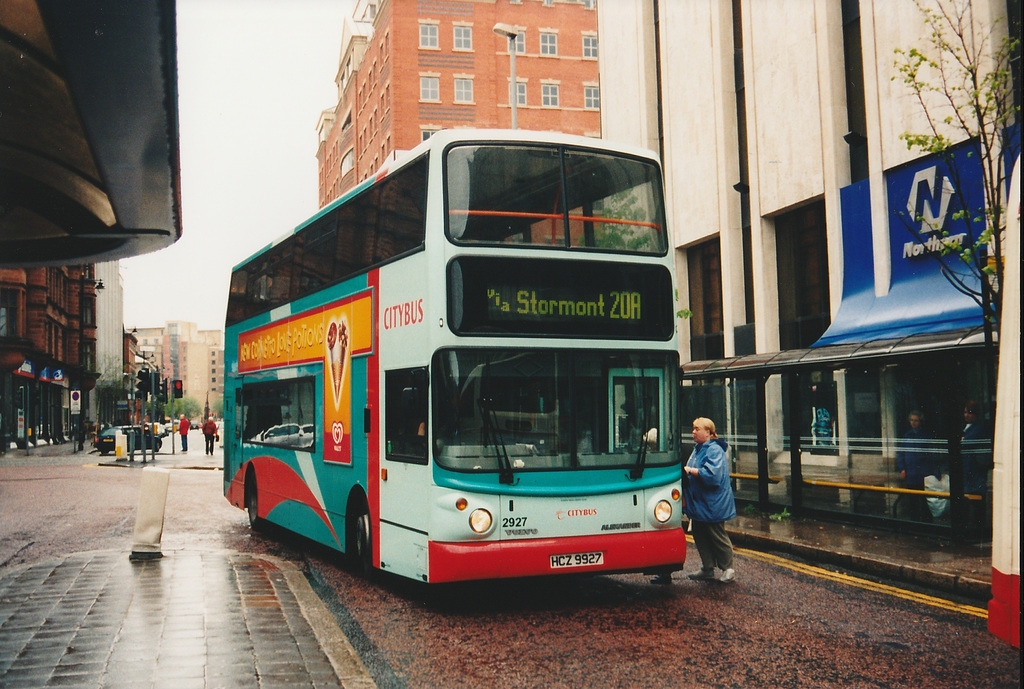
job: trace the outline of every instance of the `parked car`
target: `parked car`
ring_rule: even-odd
[[[97,434],[94,440],[94,446],[100,454],[104,456],[116,452],[116,434],[119,430],[127,436],[130,430],[135,432],[135,447],[136,451],[148,450],[148,436],[143,434],[143,426],[135,425],[137,426],[114,426],[103,429]],[[154,447],[157,452],[162,448],[162,438],[158,436],[154,438]]]

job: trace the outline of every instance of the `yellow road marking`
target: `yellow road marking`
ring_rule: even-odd
[[[735,550],[745,556],[761,560],[796,571],[831,580],[848,585],[900,598],[951,611],[987,619],[987,610],[976,606],[964,605],[922,594],[878,583],[822,568],[793,561],[774,555],[746,549],[736,548]]]

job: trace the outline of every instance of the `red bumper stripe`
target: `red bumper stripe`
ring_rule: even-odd
[[[637,571],[665,566],[683,567],[686,553],[685,535],[682,528],[667,530],[625,534],[516,541],[456,543],[430,542],[428,546],[429,566],[429,582],[437,582],[522,577],[567,573],[616,571]],[[552,569],[550,555],[598,551],[604,552],[604,563],[600,566]]]

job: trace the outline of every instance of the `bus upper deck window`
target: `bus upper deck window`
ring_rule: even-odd
[[[446,155],[446,185],[449,237],[457,243],[569,247],[628,253],[664,255],[667,250],[660,171],[653,162],[627,157],[554,147],[502,145],[456,145]]]

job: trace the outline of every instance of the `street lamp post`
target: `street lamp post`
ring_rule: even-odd
[[[517,109],[518,93],[516,77],[516,47],[515,43],[519,32],[514,26],[504,23],[496,23],[493,28],[495,34],[506,37],[508,41],[508,47],[510,58],[510,80],[509,97],[511,109],[511,129],[517,129]]]

